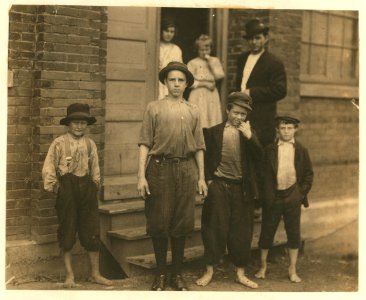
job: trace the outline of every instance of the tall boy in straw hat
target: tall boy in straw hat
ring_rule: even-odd
[[[90,281],[104,285],[112,285],[112,281],[101,276],[99,270],[99,230],[97,193],[100,183],[100,171],[96,143],[91,139],[84,136],[87,126],[96,122],[95,118],[90,115],[90,110],[88,104],[74,103],[67,107],[67,116],[60,120],[60,124],[68,127],[68,132],[54,140],[49,149],[43,166],[42,175],[44,183],[44,190],[57,193],[56,208],[59,224],[57,233],[59,245],[63,252],[63,258],[66,270],[66,277],[63,286],[67,288],[76,287],[72,265],[72,256],[71,251],[75,243],[77,233],[81,244],[87,251],[90,259],[91,267],[91,274]]]

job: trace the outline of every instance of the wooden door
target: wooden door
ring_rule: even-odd
[[[158,8],[136,7],[108,7],[108,24],[106,82],[106,100],[104,168],[104,200],[113,200],[137,197],[136,186],[136,180],[138,164],[138,138],[144,111],[147,103],[155,99],[157,95],[157,74],[158,70],[157,63],[159,30],[158,21]]]

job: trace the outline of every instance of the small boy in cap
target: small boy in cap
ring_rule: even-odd
[[[307,149],[294,139],[298,128],[299,119],[290,114],[283,114],[276,117],[277,123],[276,130],[279,139],[265,148],[263,183],[263,195],[264,201],[261,233],[260,235],[259,246],[261,250],[261,268],[255,275],[256,278],[265,278],[267,266],[266,262],[269,249],[272,245],[274,237],[282,216],[284,221],[288,242],[287,244],[288,248],[290,264],[288,271],[290,281],[296,283],[301,281],[301,278],[297,275],[296,268],[298,253],[301,243],[300,228],[301,204],[308,207],[307,195],[311,188],[313,180],[313,171],[311,161]]]
[[[249,262],[250,258],[253,229],[255,199],[258,199],[258,193],[256,173],[257,164],[262,160],[263,149],[250,125],[249,121],[246,121],[248,114],[252,111],[251,98],[246,93],[234,92],[229,95],[226,110],[227,118],[225,122],[204,130],[206,147],[205,160],[205,175],[208,186],[208,195],[204,203],[202,211],[202,238],[204,246],[204,257],[206,265],[206,270],[202,277],[197,280],[196,284],[202,286],[208,285],[212,279],[214,272],[214,266],[219,263],[227,247],[230,260],[236,268],[236,282],[253,289],[259,286],[247,277],[244,268]]]
[[[67,116],[60,120],[60,124],[68,127],[68,132],[54,140],[49,149],[43,166],[42,175],[45,191],[57,193],[56,208],[59,224],[57,233],[59,245],[63,252],[63,258],[66,270],[66,277],[63,287],[68,288],[76,287],[72,265],[72,258],[71,251],[75,243],[77,233],[81,244],[88,252],[91,264],[91,274],[90,281],[104,285],[112,285],[112,281],[101,276],[99,270],[99,233],[98,210],[97,191],[100,185],[100,171],[96,143],[91,139],[84,136],[87,126],[96,122],[95,118],[90,115],[88,104],[74,103],[67,107]]]

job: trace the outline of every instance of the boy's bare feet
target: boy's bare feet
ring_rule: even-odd
[[[208,265],[206,271],[203,276],[198,279],[197,278],[196,284],[200,286],[204,286],[208,285],[211,281],[214,273],[213,271],[213,267]]]
[[[196,284],[200,286],[204,286],[208,285],[211,281],[213,276],[213,273],[211,273],[207,271],[206,271],[203,276],[199,278],[196,282]]]
[[[288,271],[289,271],[289,278],[291,282],[297,283],[301,282],[301,278],[297,275],[296,270],[290,267]]]
[[[299,283],[301,282],[301,278],[295,273],[293,274],[289,274],[289,278],[291,282],[295,283]]]
[[[112,286],[113,284],[113,282],[100,275],[92,275],[89,279],[90,282],[93,282],[99,284],[108,286]]]
[[[236,282],[237,282],[247,287],[254,289],[258,288],[258,284],[252,281],[245,276],[244,269],[238,267],[236,277]]]
[[[266,275],[266,269],[265,267],[261,267],[257,272],[255,275],[256,278],[261,279],[265,279]]]
[[[63,284],[61,285],[65,288],[73,288],[81,286],[80,284],[76,284],[74,280],[74,277],[70,276],[67,276]]]

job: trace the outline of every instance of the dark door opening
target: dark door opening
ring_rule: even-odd
[[[197,55],[194,44],[195,40],[202,34],[209,34],[209,9],[193,8],[161,8],[161,18],[168,16],[172,17],[175,19],[177,26],[177,35],[174,41],[181,49],[183,54],[183,62],[186,63],[193,58],[195,58]]]

